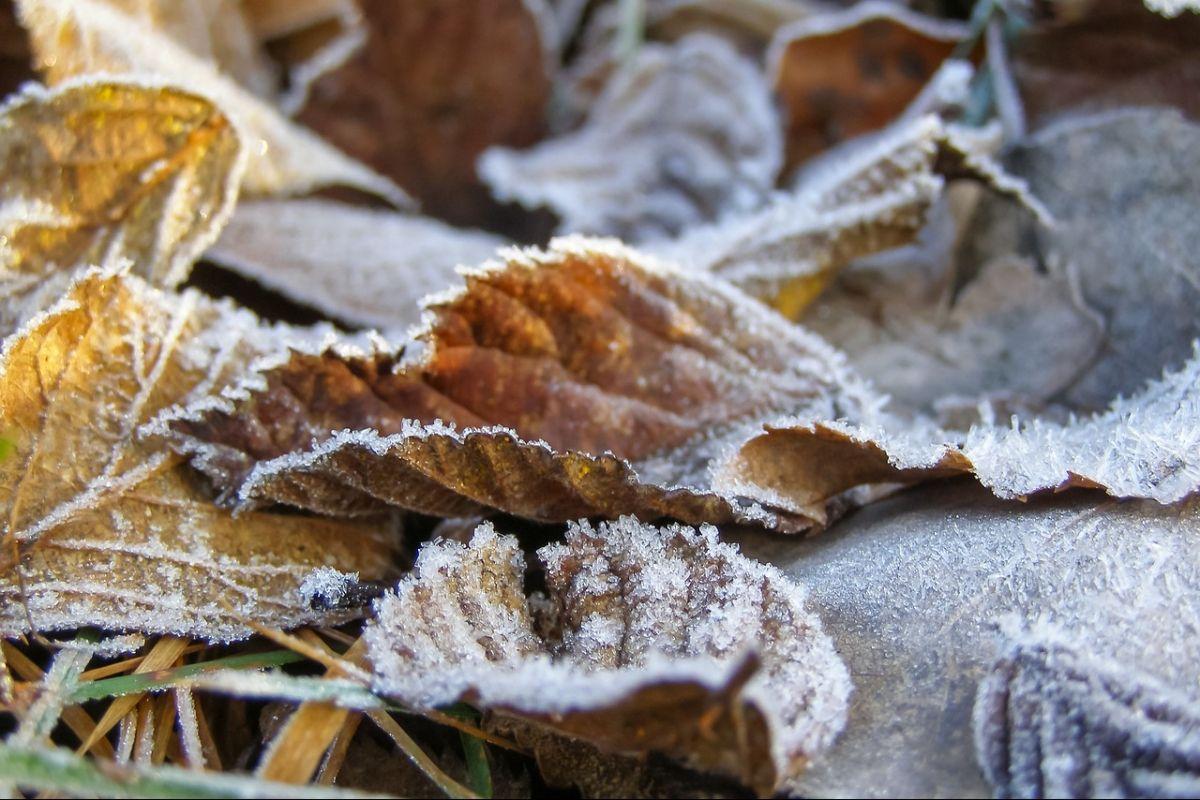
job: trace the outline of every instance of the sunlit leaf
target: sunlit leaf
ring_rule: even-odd
[[[227,116],[202,97],[171,87],[109,81],[73,81],[49,91],[33,85],[0,109],[0,165],[6,184],[0,211],[0,326],[7,333],[24,319],[54,301],[87,266],[132,263],[133,271],[155,284],[172,287],[186,277],[194,259],[215,239],[234,203],[243,166],[241,143]]]
[[[75,76],[101,73],[148,75],[193,89],[215,102],[237,125],[246,142],[248,161],[242,189],[251,194],[297,194],[332,185],[345,185],[379,195],[400,206],[407,200],[394,184],[325,143],[313,133],[286,119],[281,113],[224,74],[212,62],[201,57],[150,24],[125,13],[106,0],[18,0],[21,23],[28,29],[36,59],[48,82],[54,84]]]
[[[4,635],[92,626],[108,629],[178,633],[211,639],[235,638],[249,633],[241,620],[284,626],[323,616],[307,606],[298,590],[308,570],[323,565],[378,578],[389,574],[392,532],[381,522],[350,524],[311,519],[250,514],[237,518],[214,506],[178,457],[139,436],[139,428],[172,404],[211,395],[232,382],[282,334],[265,329],[250,315],[190,293],[166,296],[133,277],[93,272],[74,285],[63,300],[7,340],[0,361],[0,412],[15,452],[0,464],[0,509],[7,562],[0,585],[5,600],[0,625]]]

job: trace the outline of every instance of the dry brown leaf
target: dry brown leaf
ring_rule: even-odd
[[[547,32],[543,30],[536,3],[525,0],[364,0],[361,4],[369,31],[364,49],[333,72],[315,81],[299,119],[413,194],[427,211],[454,224],[480,224],[494,208],[476,174],[475,160],[489,145],[527,146],[540,137],[549,89]]]
[[[317,199],[276,200],[240,203],[215,246],[207,252],[206,258],[350,325],[399,329],[419,323],[420,299],[455,283],[455,266],[479,264],[492,256],[505,241],[480,231],[456,229],[431,218],[378,211]]]
[[[240,140],[229,120],[206,99],[182,90],[140,83],[71,81],[49,91],[33,85],[0,109],[0,166],[5,176],[5,194],[0,209],[0,332],[7,333],[35,312],[51,304],[80,273],[90,265],[114,265],[129,260],[135,273],[158,285],[173,286],[185,278],[195,258],[213,241],[233,208],[244,163]]]
[[[1171,105],[1181,109],[1193,119],[1200,119],[1200,28],[1200,18],[1191,13],[1168,21],[1136,3],[1119,0],[1092,1],[1086,13],[1079,19],[1041,24],[1026,31],[1013,42],[1012,69],[1029,118],[1036,124],[1046,123],[1067,110],[1092,111],[1132,106]]]
[[[547,207],[560,218],[559,232],[617,235],[630,242],[671,236],[696,223],[709,222],[760,206],[775,183],[782,155],[777,123],[767,86],[757,69],[723,40],[699,33],[672,45],[646,45],[633,61],[610,81],[581,129],[524,151],[494,148],[480,160],[480,173],[499,199],[516,201],[529,208]]]
[[[298,194],[333,185],[350,186],[382,197],[397,205],[405,205],[408,199],[391,182],[344,155],[307,130],[284,118],[278,111],[222,73],[213,62],[199,56],[148,23],[123,12],[107,0],[17,0],[21,22],[28,30],[39,67],[51,84],[76,76],[99,73],[149,75],[191,88],[214,101],[236,123],[246,142],[248,161],[242,189],[251,194]]]
[[[6,554],[21,548],[19,568],[9,559],[0,587],[4,600],[0,631],[8,637],[28,632],[82,627],[172,633],[224,641],[249,634],[242,620],[287,627],[321,616],[306,606],[298,589],[307,572],[322,564],[376,578],[390,575],[393,534],[383,522],[351,524],[293,516],[250,514],[236,518],[213,505],[179,457],[139,437],[139,429],[168,406],[217,392],[244,372],[249,361],[275,345],[280,333],[263,329],[254,317],[190,292],[166,296],[136,278],[91,271],[53,309],[37,317],[6,341],[0,360],[0,418],[14,451],[0,463],[0,505]]]
[[[784,26],[774,36],[767,58],[775,89],[784,109],[786,162],[788,170],[838,142],[880,129],[895,119],[920,93],[934,73],[968,31],[965,24],[926,17],[895,3],[866,0],[847,9],[812,16]]]
[[[479,527],[469,546],[442,541],[423,548],[413,573],[376,605],[376,618],[364,633],[378,689],[422,709],[461,700],[620,752],[660,751],[695,768],[728,774],[767,794],[788,786],[813,757],[829,745],[842,726],[850,686],[848,677],[816,617],[806,609],[802,589],[718,541],[715,529],[653,528],[628,518],[594,528],[586,523],[571,524],[565,542],[540,549],[550,598],[527,599],[523,590],[523,556],[515,538],[498,536],[489,523]]]
[[[877,401],[827,346],[730,287],[657,264],[614,243],[570,238],[553,242],[548,252],[506,250],[507,261],[467,274],[467,288],[431,304],[428,326],[405,350],[296,352],[224,400],[205,402],[169,421],[194,463],[240,502],[279,501],[325,513],[346,514],[375,510],[386,504],[453,518],[496,508],[535,519],[561,521],[588,516],[670,516],[692,522],[744,520],[792,531],[825,518],[823,508],[764,508],[714,490],[713,461],[780,413],[812,415],[816,419],[871,419]]]
[[[795,318],[821,293],[839,270],[857,258],[914,241],[949,178],[968,177],[982,181],[994,190],[1030,210],[1041,221],[1050,216],[1020,182],[1003,173],[987,156],[982,143],[968,132],[945,124],[936,115],[923,115],[896,123],[881,135],[861,140],[801,175],[797,186],[759,212],[715,226],[695,229],[676,240],[653,247],[651,251],[691,269],[713,273],[777,307],[784,315]]]

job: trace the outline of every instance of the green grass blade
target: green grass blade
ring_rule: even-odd
[[[303,656],[287,649],[262,653],[237,655],[188,665],[165,671],[121,676],[83,683],[76,688],[71,696],[71,702],[76,703],[116,696],[171,688],[183,679],[222,669],[257,669],[281,666],[305,660]]]

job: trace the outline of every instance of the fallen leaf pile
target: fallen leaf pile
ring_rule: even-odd
[[[1200,506],[1200,138],[1195,3],[1094,0],[1058,4],[771,0],[305,0],[14,0],[0,4],[0,336],[0,788],[14,796],[716,796],[1188,797],[1200,789]]]

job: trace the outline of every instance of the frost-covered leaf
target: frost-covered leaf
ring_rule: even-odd
[[[401,329],[419,322],[421,299],[455,283],[455,266],[480,264],[494,254],[504,241],[485,232],[453,228],[429,217],[402,215],[316,199],[250,201],[240,204],[207,258],[298,301],[353,325]]]
[[[845,733],[802,779],[797,789],[803,796],[991,796],[974,758],[971,713],[977,685],[997,656],[995,624],[1056,628],[1087,645],[1092,655],[1150,675],[1196,700],[1200,676],[1200,626],[1193,608],[1200,581],[1200,505],[1194,500],[1171,508],[1145,501],[1116,502],[1087,492],[1039,498],[1020,505],[997,499],[966,481],[919,488],[860,510],[820,536],[805,540],[745,534],[741,543],[746,554],[773,563],[808,589],[810,607],[818,610],[855,684]]]
[[[981,682],[974,710],[975,741],[980,763],[998,798],[1128,798],[1139,797],[1188,798],[1200,793],[1200,703],[1127,666],[1087,655],[1086,645],[1070,644],[1058,637],[1035,637],[1026,635],[1013,641]]]
[[[173,286],[186,277],[194,259],[213,241],[233,207],[243,166],[241,142],[229,120],[205,98],[177,89],[146,84],[73,81],[49,91],[33,84],[0,109],[0,165],[5,183],[0,220],[0,332],[7,333],[32,314],[54,302],[74,278],[90,265],[132,262],[134,272],[159,285]]]
[[[1009,256],[989,261],[966,286],[956,287],[949,249],[953,242],[955,224],[948,214],[936,215],[919,245],[856,264],[841,273],[800,318],[800,322],[845,353],[850,363],[890,399],[889,410],[907,416],[923,413],[949,418],[984,401],[1017,408],[1037,409],[1074,383],[1104,347],[1104,323],[1081,299],[1078,286],[1070,274],[1043,274],[1030,260]]]
[[[1036,25],[1014,39],[1012,53],[1012,71],[1028,116],[1035,125],[1045,124],[1066,112],[1094,111],[1132,106],[1177,106],[1194,119],[1200,119],[1200,54],[1195,43],[1200,40],[1200,18],[1195,13],[1168,20],[1137,3],[1118,0],[1092,0],[1082,15]],[[1183,10],[1180,3],[1166,0],[1165,6]]]
[[[498,536],[489,523],[479,527],[469,546],[443,540],[422,549],[413,573],[377,604],[375,618],[364,633],[379,690],[421,709],[463,700],[483,709],[537,723],[612,751],[661,751],[691,766],[734,776],[763,793],[787,786],[840,731],[850,686],[842,665],[798,587],[718,541],[715,529],[655,528],[628,518],[594,528],[585,523],[571,524],[564,542],[540,549],[549,598],[528,599],[522,589],[524,561],[515,538]]]
[[[560,218],[560,232],[617,235],[630,242],[673,236],[688,227],[759,207],[773,186],[781,163],[781,141],[768,87],[758,70],[721,39],[697,33],[671,45],[645,45],[631,63],[610,80],[580,129],[527,150],[492,149],[480,161],[480,174],[500,199],[514,200],[530,208],[547,207]]]
[[[213,101],[236,123],[246,142],[248,162],[242,186],[248,194],[297,194],[332,185],[348,186],[378,195],[400,206],[408,200],[391,182],[333,148],[311,132],[286,119],[279,111],[220,71],[217,65],[189,50],[146,21],[125,13],[108,0],[17,0],[21,23],[27,28],[39,67],[50,84],[76,76],[93,74],[153,76],[195,90]]]
[[[768,425],[766,432],[748,441],[721,472],[753,498],[762,490],[764,499],[779,495],[801,504],[817,504],[859,485],[901,483],[968,473],[1001,498],[1022,498],[1034,493],[1077,487],[1102,489],[1115,497],[1152,499],[1167,505],[1189,496],[1200,488],[1200,349],[1180,372],[1171,373],[1131,398],[1117,400],[1107,412],[1061,424],[1036,418],[1023,424],[999,425],[990,420],[963,433],[942,431],[919,422],[892,429],[835,422],[798,422],[792,425]]]
[[[1200,5],[1194,0],[1144,0],[1145,6],[1149,9],[1168,18],[1172,18],[1177,17],[1186,11],[1190,11],[1194,13],[1200,13]]]
[[[494,217],[494,208],[476,173],[476,158],[491,145],[529,146],[541,136],[550,87],[549,40],[553,33],[544,28],[542,3],[529,0],[359,0],[368,28],[366,46],[343,65],[316,81],[298,118],[346,151],[391,178],[417,198],[426,211],[452,223],[476,225]]]
[[[844,139],[881,129],[898,116],[917,97],[940,64],[949,57],[968,29],[962,23],[922,16],[896,3],[866,0],[846,9],[816,14],[786,25],[775,34],[767,58],[775,89],[784,109],[786,157],[789,169]]]
[[[466,288],[433,301],[426,328],[400,353],[383,346],[372,352],[297,352],[224,400],[202,403],[172,420],[183,450],[196,454],[193,462],[241,502],[279,501],[328,514],[360,513],[387,504],[443,516],[467,516],[489,507],[540,520],[562,521],[586,516],[671,516],[689,522],[746,520],[790,531],[825,518],[823,508],[765,509],[713,491],[712,462],[781,413],[808,414],[820,419],[871,419],[877,401],[826,345],[725,284],[660,265],[614,243],[570,238],[553,242],[549,251],[506,251],[507,260],[468,274]]]
[[[237,379],[251,360],[277,344],[279,333],[263,329],[252,316],[192,293],[166,296],[133,277],[91,272],[73,286],[62,301],[7,339],[0,361],[0,417],[14,452],[0,463],[0,509],[6,553],[21,552],[18,566],[8,559],[0,583],[0,632],[9,637],[34,629],[44,631],[87,626],[227,639],[248,634],[241,618],[283,627],[317,617],[296,591],[310,570],[323,564],[370,578],[389,575],[392,532],[381,522],[356,524],[265,514],[232,515],[214,505],[178,456],[138,436],[138,429],[171,404],[204,397]]]
[[[687,267],[716,274],[779,308],[786,316],[797,316],[825,287],[833,276],[854,259],[913,241],[934,203],[941,195],[948,177],[972,177],[1043,218],[1047,216],[1039,203],[988,158],[980,142],[962,130],[949,127],[933,114],[900,121],[878,137],[866,138],[802,174],[795,187],[759,211],[713,226],[697,228],[673,241],[655,245],[652,251]]]
[[[1014,206],[984,198],[973,221],[963,235],[956,268],[964,283],[997,254],[1014,253],[1030,259],[1050,276],[1072,275],[1083,303],[1104,321],[1105,346],[1094,360],[1080,366],[1079,377],[1062,391],[1058,400],[1073,410],[1102,410],[1114,398],[1135,392],[1167,370],[1178,370],[1192,355],[1192,342],[1200,337],[1200,263],[1195,256],[1200,250],[1200,174],[1193,167],[1200,155],[1200,126],[1174,111],[1145,109],[1067,118],[1022,142],[1005,158],[1005,168],[1027,181],[1031,192],[1046,204],[1055,219],[1054,226],[1039,225]]]

